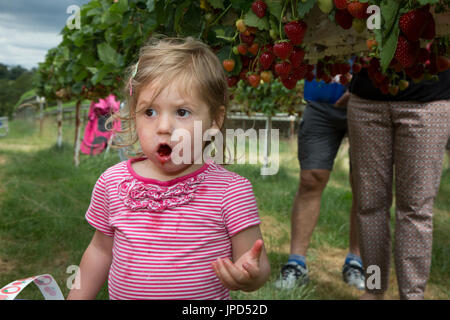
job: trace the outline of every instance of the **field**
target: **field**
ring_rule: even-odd
[[[49,273],[56,279],[65,297],[69,293],[65,282],[71,274],[65,272],[70,265],[78,265],[82,255],[92,236],[93,230],[84,219],[84,214],[88,206],[93,185],[98,177],[105,169],[119,161],[117,154],[114,150],[96,157],[82,156],[80,168],[75,168],[72,161],[74,129],[68,122],[64,126],[64,142],[62,150],[56,148],[56,124],[46,119],[44,133],[39,136],[39,123],[15,121],[11,123],[9,136],[0,139],[0,288],[14,280],[30,276]],[[290,213],[292,202],[298,186],[299,165],[296,158],[297,148],[295,141],[281,140],[280,145],[280,169],[277,175],[263,178],[259,173],[260,166],[254,165],[232,165],[227,168],[246,177],[252,182],[262,220],[262,230],[272,269],[271,279],[262,289],[252,293],[232,292],[232,299],[356,299],[361,293],[342,282],[341,269],[348,246],[349,214],[352,196],[348,180],[348,168],[347,143],[342,145],[329,183],[322,198],[321,216],[313,237],[308,257],[311,281],[308,286],[287,292],[274,290],[273,284],[289,253],[290,225]],[[450,299],[450,196],[450,169],[446,158],[438,197],[435,202],[433,256],[430,279],[426,294],[426,299]],[[31,285],[18,297],[22,299],[41,299],[39,291]],[[398,299],[395,275],[392,269],[388,299]],[[108,299],[106,284],[97,299]]]

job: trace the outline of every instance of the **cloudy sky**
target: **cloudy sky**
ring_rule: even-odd
[[[18,65],[30,69],[37,66],[38,62],[44,61],[47,50],[58,45],[62,40],[60,33],[70,15],[66,12],[69,5],[76,5],[81,6],[90,0],[0,0],[0,63],[8,65]]]

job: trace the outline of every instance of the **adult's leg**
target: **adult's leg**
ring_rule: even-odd
[[[301,170],[300,175],[300,184],[295,198],[291,218],[291,248],[290,253],[306,256],[312,234],[318,221],[322,193],[329,179],[330,171],[322,169],[314,169],[312,170]]]
[[[347,123],[345,110],[339,109],[329,104],[310,102],[305,109],[304,118],[300,127],[298,147],[298,155],[301,167],[299,187],[294,202],[291,218],[291,254],[298,254],[306,257],[307,250],[309,246],[311,237],[318,220],[320,209],[321,196],[328,182],[335,158],[342,140],[345,134]]]
[[[358,213],[359,235],[359,245],[363,264],[366,269],[372,266],[378,267],[380,277],[379,282],[367,283],[366,292],[370,295],[382,296],[387,289],[390,264],[391,243],[390,234],[390,209],[392,202],[392,185],[393,169],[392,146],[393,131],[389,109],[386,103],[370,101],[351,95],[347,111],[352,170],[355,201]],[[366,273],[366,279],[371,275]]]
[[[350,172],[349,176],[351,188],[352,190],[352,201],[350,215],[350,219],[349,242],[349,252],[354,255],[359,256],[360,256],[359,241],[358,233],[357,212],[356,197],[354,194],[354,185],[353,181],[352,172]]]
[[[432,243],[432,220],[434,200],[438,192],[442,170],[444,151],[450,128],[450,101],[437,101],[432,103],[421,104],[408,102],[402,103],[393,103],[392,108],[396,127],[394,149],[396,192],[396,215],[394,256],[399,289],[401,299],[423,299],[426,284],[428,280],[431,263]]]

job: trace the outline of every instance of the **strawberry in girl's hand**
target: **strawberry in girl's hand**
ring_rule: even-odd
[[[399,20],[399,25],[400,29],[405,35],[408,40],[412,42],[419,40],[427,24],[429,18],[427,12],[419,9],[415,9],[408,12],[402,15]]]
[[[347,2],[349,1],[345,0],[333,0],[335,5],[337,9],[342,10],[343,10],[347,8]]]
[[[414,42],[409,42],[404,36],[400,35],[398,39],[398,42],[395,54],[395,57],[400,64],[405,68],[411,67],[415,62],[419,52],[420,47],[420,43],[418,41]]]
[[[353,16],[346,10],[336,10],[335,16],[335,20],[343,29],[347,30],[351,28],[352,26],[353,20]]]
[[[303,21],[292,21],[284,25],[284,29],[286,36],[290,39],[292,44],[295,45],[300,45],[303,41],[303,39],[307,30],[307,24]]]
[[[278,42],[280,43],[276,43],[273,47],[273,51],[275,55],[279,58],[283,60],[289,58],[290,55],[293,49],[293,47],[291,43],[289,42]]]
[[[363,3],[356,1],[354,2],[352,2],[348,3],[347,8],[348,12],[355,18],[360,19],[366,19],[368,16],[367,12],[366,12],[369,5],[367,4],[369,3]]]
[[[265,15],[267,7],[267,4],[263,1],[258,0],[253,2],[251,8],[254,13],[260,18],[263,18]]]

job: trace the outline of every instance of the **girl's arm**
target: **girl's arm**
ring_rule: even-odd
[[[107,278],[112,259],[113,238],[106,235],[99,231],[96,231],[91,241],[82,258],[78,272],[77,277],[80,277],[79,289],[73,288],[69,293],[67,300],[94,300]]]
[[[232,246],[232,254],[234,263],[228,259],[218,259],[213,263],[213,267],[217,275],[226,288],[232,290],[242,290],[248,292],[259,289],[269,278],[270,274],[270,265],[264,247],[262,237],[259,226],[253,226],[238,233],[231,238]]]

